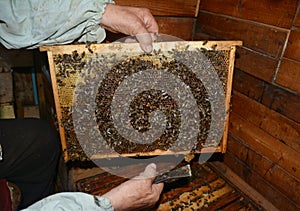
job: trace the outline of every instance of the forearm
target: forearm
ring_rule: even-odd
[[[76,40],[80,42],[95,42],[99,43],[105,39],[105,30],[100,27],[101,19],[106,7],[106,3],[113,3],[113,0],[61,0],[53,2],[54,1],[40,0],[26,0],[22,1],[16,0],[9,0],[7,1],[0,1],[0,6],[1,10],[0,15],[0,41],[6,48],[34,48],[43,45],[65,44],[74,42]]]

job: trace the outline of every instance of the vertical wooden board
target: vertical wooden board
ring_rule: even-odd
[[[13,94],[13,80],[12,73],[10,72],[0,72],[0,103],[12,103],[14,99]]]
[[[270,84],[266,84],[266,85],[262,100],[261,103],[274,110],[292,120],[297,121],[295,122],[300,123],[300,95],[297,95]]]
[[[57,124],[56,115],[54,115],[56,108],[55,110],[55,105],[53,93],[52,86],[47,77],[41,73],[38,73],[37,76],[37,81],[39,85],[39,89],[38,87],[39,93],[39,103],[41,114],[41,118],[46,120],[54,125],[55,125],[55,129],[57,127],[56,122]]]
[[[238,58],[237,56],[235,67],[240,69],[256,77],[268,82],[272,82],[273,77],[276,70],[278,61],[275,59],[269,57],[241,47],[237,48],[237,52]]]
[[[230,105],[232,89],[233,75],[234,68],[234,64],[236,48],[235,46],[231,48],[230,55],[228,72],[227,81],[227,85],[225,93],[227,93],[225,101],[226,111],[230,112]],[[223,140],[221,144],[222,149],[222,153],[226,153],[227,145],[228,128],[229,120],[229,112],[226,116],[224,127]]]
[[[293,59],[299,61],[300,63],[300,29],[296,30],[292,30],[290,33],[289,39],[287,45],[284,55],[287,58]]]
[[[45,66],[47,63],[47,58],[46,53],[42,53],[38,51],[34,51],[35,68],[34,66],[36,73],[36,79],[38,95],[38,103],[39,107],[40,115],[41,118],[46,120],[54,125],[56,120],[54,118],[53,112],[55,111],[54,107],[53,96],[52,88],[49,77],[48,79],[47,76],[48,71],[47,73]]]
[[[206,33],[217,37],[221,39],[243,40],[243,45],[249,48],[276,58],[280,58],[283,48],[284,44],[288,34],[288,30],[280,29],[265,25],[255,23],[248,21],[240,20],[209,13],[201,10],[197,19],[197,24],[195,37],[197,37],[197,33]]]
[[[166,34],[174,36],[180,38],[184,40],[191,41],[193,37],[193,33],[194,25],[196,21],[194,18],[184,18],[166,17],[156,17],[157,22],[159,27],[159,33],[164,34]]]
[[[15,101],[19,106],[28,105],[34,105],[34,95],[32,77],[32,72],[31,68],[15,68],[13,72],[14,88],[13,86],[14,92]]]
[[[216,13],[221,14],[227,15],[258,22],[272,25],[284,28],[290,28],[297,8],[297,1],[293,0],[277,1],[270,0],[252,1],[243,1],[221,0],[200,0],[200,10],[203,10]]]
[[[62,115],[60,103],[58,93],[57,83],[55,71],[54,72],[55,68],[53,58],[53,53],[50,51],[47,52],[47,53],[49,65],[50,70],[53,93],[55,104],[57,119],[58,124],[59,128],[59,132],[60,136],[64,160],[67,161],[69,160],[66,140],[64,127],[62,127]]]
[[[233,89],[240,92],[249,97],[255,100],[260,101],[263,95],[265,84],[265,82],[254,77],[240,70],[236,69],[235,68],[233,83]]]
[[[300,208],[299,204],[297,204],[292,201],[284,194],[278,190],[265,180],[254,172],[248,167],[234,156],[232,153],[228,152],[227,154],[226,152],[224,159],[224,163],[231,169],[239,176],[251,186],[263,195],[267,199],[276,207],[280,210],[299,210]]]
[[[189,1],[181,0],[163,0],[165,1],[157,0],[150,0],[146,1],[136,0],[115,0],[116,4],[126,6],[131,6],[144,7],[150,9],[153,15],[166,16],[181,16],[192,17],[196,17],[198,13],[199,3],[200,0],[187,0]]]
[[[285,87],[298,93],[300,93],[300,61],[298,62],[290,60],[284,59],[282,59],[279,70],[277,74],[275,82],[280,85]],[[299,52],[300,55],[300,50]],[[300,49],[300,45],[299,48]]]
[[[277,164],[284,169],[291,175],[299,179],[300,179],[300,171],[298,171],[300,168],[300,153],[292,149],[271,136],[259,128],[243,119],[236,114],[232,113],[230,117],[230,123],[229,127],[231,134],[243,140],[244,144]]]
[[[287,145],[300,153],[300,124],[297,123],[291,120],[276,112],[238,92],[234,92],[232,100],[232,111],[258,127],[262,129],[272,136],[278,139],[283,143]]]

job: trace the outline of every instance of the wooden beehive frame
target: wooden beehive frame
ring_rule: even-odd
[[[80,54],[84,51],[86,56],[90,56],[94,53],[101,51],[101,53],[118,53],[120,50],[128,52],[138,52],[143,53],[137,43],[112,43],[110,44],[103,44],[81,45],[48,46],[40,47],[40,51],[47,51],[51,77],[56,110],[62,147],[63,149],[65,162],[69,160],[68,148],[66,138],[66,132],[62,122],[62,113],[61,100],[59,96],[56,74],[57,72],[54,60],[54,57],[58,55],[71,54],[76,50]],[[230,102],[234,64],[236,46],[242,45],[242,41],[188,41],[183,43],[186,45],[192,46],[195,48],[200,48],[215,51],[221,50],[230,51],[229,60],[228,71],[225,95],[225,99],[226,111],[229,111],[230,107]],[[227,113],[225,122],[223,138],[219,146],[217,147],[205,147],[196,153],[210,153],[219,152],[226,153],[228,126],[229,117]],[[159,43],[154,43],[154,49],[170,50],[181,42],[161,42]],[[174,154],[174,152],[169,152],[158,150],[152,152],[148,152],[128,154],[122,154],[122,156],[147,156],[163,154]],[[114,157],[118,156],[118,152],[115,155],[101,154],[94,155],[92,159]],[[187,152],[179,152],[182,153],[187,154]]]

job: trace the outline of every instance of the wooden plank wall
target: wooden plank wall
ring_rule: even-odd
[[[281,210],[300,210],[300,11],[300,3],[296,0],[284,0],[280,1],[266,0],[255,1],[237,0],[201,0],[195,33],[194,40],[212,39],[231,40],[243,40],[243,47],[238,48],[235,69],[233,87],[232,110],[230,117],[230,126],[228,145],[228,151],[225,155],[224,162],[236,173]]]

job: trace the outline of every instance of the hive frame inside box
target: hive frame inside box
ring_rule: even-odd
[[[49,64],[56,110],[58,124],[62,147],[64,154],[64,161],[73,160],[75,159],[70,157],[69,151],[71,151],[68,147],[66,137],[66,131],[62,122],[63,118],[62,113],[62,101],[66,101],[59,94],[57,77],[57,68],[54,61],[54,57],[58,55],[62,55],[66,54],[70,55],[75,51],[79,54],[84,53],[87,58],[100,51],[102,54],[109,53],[119,53],[121,48],[123,52],[135,52],[141,54],[143,53],[137,43],[112,43],[110,44],[74,45],[54,46],[44,46],[40,47],[40,51],[47,51],[48,59]],[[225,104],[227,113],[226,113],[223,137],[218,147],[205,147],[200,150],[194,152],[197,153],[212,153],[219,152],[224,153],[226,152],[229,114],[232,85],[232,81],[236,46],[242,45],[242,41],[184,41],[180,42],[166,42],[154,43],[154,49],[163,51],[171,51],[175,46],[178,51],[178,46],[184,46],[188,45],[194,47],[194,48],[205,49],[209,51],[229,51],[229,59],[227,79],[225,90]],[[155,150],[150,152],[130,153],[122,153],[122,156],[152,156],[164,154],[175,154],[174,152],[170,151]],[[113,154],[96,154],[92,156],[92,159],[96,159],[114,157],[120,157],[119,153]],[[185,151],[180,152],[175,152],[181,154],[188,154],[189,152]],[[74,96],[74,89],[72,90]],[[75,156],[82,156],[79,154]],[[70,90],[66,91],[70,93]]]

